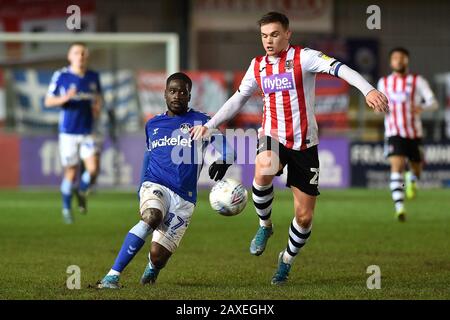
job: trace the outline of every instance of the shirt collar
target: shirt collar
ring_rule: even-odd
[[[69,65],[68,64],[67,69],[69,72],[70,73],[80,78],[82,78],[86,75],[87,71],[87,68],[85,71],[83,74],[84,75],[80,75],[76,73],[73,71],[71,66]]]
[[[185,114],[189,113],[190,111],[191,113],[191,109],[192,110],[189,106]],[[164,114],[166,116],[168,116],[168,111],[165,111]]]
[[[278,56],[270,56],[266,54],[265,59],[267,64],[274,64],[278,63],[278,61],[286,56],[288,52],[291,47],[290,43],[287,48],[288,49],[283,50]]]

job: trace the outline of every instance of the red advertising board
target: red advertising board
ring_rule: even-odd
[[[3,150],[2,156],[0,158],[0,188],[5,187],[17,187],[19,184],[20,161],[19,156],[19,137],[15,135],[0,134],[0,150]]]

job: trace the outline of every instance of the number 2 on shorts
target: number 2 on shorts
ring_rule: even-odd
[[[172,226],[171,229],[174,230],[175,230],[181,227],[185,222],[181,217],[177,216],[176,216],[178,223]],[[164,222],[167,227],[170,227],[170,225],[172,221],[175,216],[175,214],[169,212],[168,215],[169,215],[168,219]]]
[[[318,185],[319,173],[319,168],[311,168],[310,171],[314,173],[314,175],[312,179],[310,180],[310,184],[317,185]]]

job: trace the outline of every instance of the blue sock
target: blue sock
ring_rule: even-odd
[[[62,181],[60,188],[61,194],[62,194],[63,208],[66,209],[70,210],[71,208],[72,188],[72,182],[64,178]]]
[[[113,265],[112,270],[116,272],[122,272],[129,263],[134,257],[144,244],[147,236],[153,231],[149,225],[142,221],[141,221],[132,228],[126,236],[123,243],[120,251]]]
[[[81,177],[79,185],[79,190],[82,192],[86,192],[88,189],[90,185],[91,179],[91,177],[88,171],[84,171]]]

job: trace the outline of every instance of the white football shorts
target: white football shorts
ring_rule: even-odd
[[[156,242],[164,247],[172,253],[176,250],[190,222],[195,206],[194,204],[181,198],[180,196],[168,188],[159,184],[146,181],[141,186],[139,191],[140,197],[140,211],[141,215],[147,208],[158,208],[163,214],[163,221],[157,229],[153,233],[152,241]]]
[[[104,139],[104,138],[102,135],[98,134],[93,134],[93,137],[95,154],[100,154],[103,149]]]
[[[59,148],[62,167],[78,165],[80,158],[84,160],[94,155],[95,151],[95,145],[94,140],[92,135],[75,134],[59,133]]]

